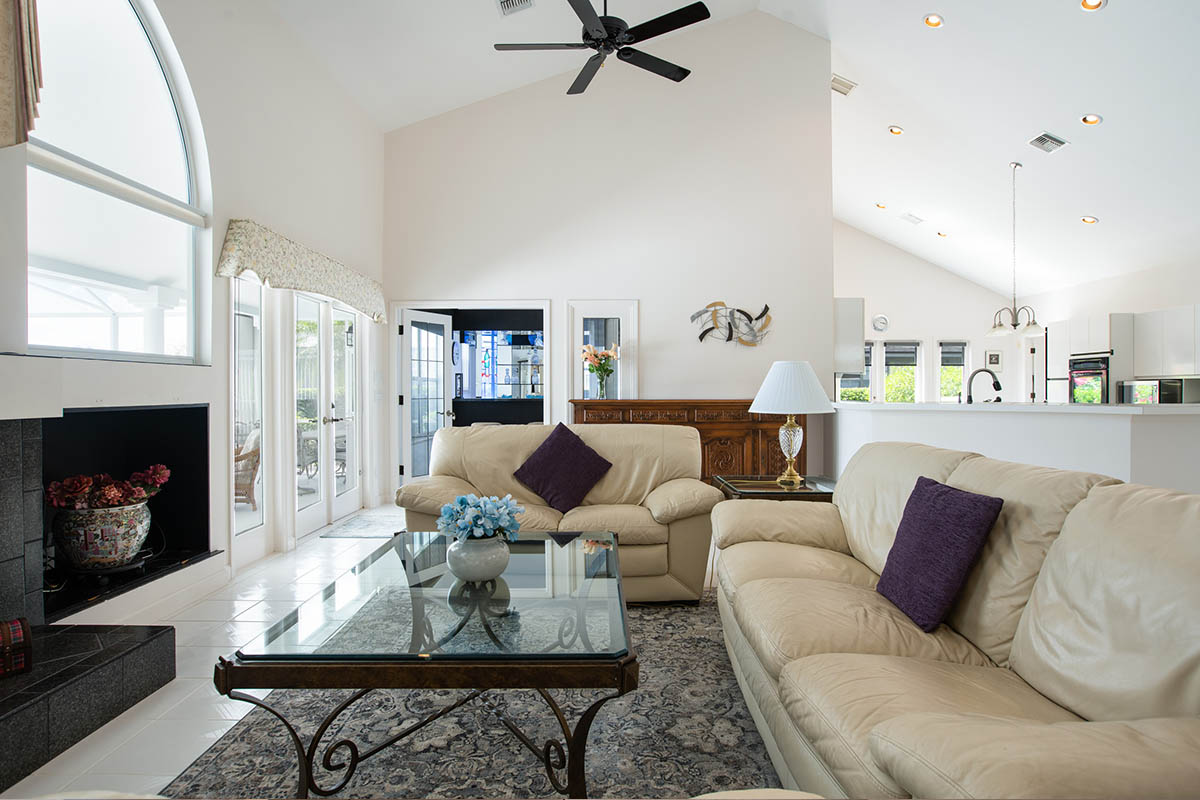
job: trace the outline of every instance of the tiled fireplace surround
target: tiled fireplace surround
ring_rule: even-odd
[[[34,626],[44,622],[42,587],[43,569],[42,432],[41,419],[0,420],[0,620],[26,616]]]

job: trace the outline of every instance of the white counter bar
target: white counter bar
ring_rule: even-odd
[[[1007,403],[931,404],[834,403],[837,412],[826,421],[827,471],[838,476],[851,456],[863,444],[874,441],[913,441],[947,448],[977,452],[998,459],[1100,473],[1126,481],[1200,493],[1200,405],[1147,406]]]

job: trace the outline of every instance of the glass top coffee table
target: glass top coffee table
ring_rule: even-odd
[[[615,536],[607,532],[524,533],[510,546],[511,560],[500,578],[482,583],[459,582],[449,571],[445,556],[450,540],[437,533],[400,533],[229,658],[219,659],[213,679],[219,693],[263,707],[286,726],[300,763],[297,797],[338,792],[352,778],[357,764],[457,708],[478,699],[540,760],[555,790],[572,797],[586,797],[584,758],[590,726],[604,702],[638,688],[638,664],[628,633]],[[339,740],[322,747],[322,737],[337,718],[373,689],[470,689],[463,697],[383,741],[357,745]],[[249,689],[358,689],[329,713],[306,747],[298,729],[267,701],[238,690]],[[563,737],[538,744],[485,698],[487,691],[524,688],[538,692],[558,722]],[[550,689],[610,689],[586,709],[572,728]],[[328,786],[318,781],[317,764],[334,773]]]

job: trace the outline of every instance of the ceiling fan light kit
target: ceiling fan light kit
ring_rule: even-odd
[[[607,14],[607,0],[604,4],[604,15],[599,15],[589,0],[567,0],[583,24],[582,41],[563,43],[494,44],[497,51],[591,49],[596,53],[589,58],[568,90],[567,94],[580,94],[584,92],[608,56],[616,53],[618,59],[676,82],[683,81],[691,71],[630,46],[710,18],[711,14],[703,2],[696,2],[672,12],[631,27],[624,20]]]

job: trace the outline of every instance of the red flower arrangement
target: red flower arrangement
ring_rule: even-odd
[[[133,473],[128,480],[118,481],[106,473],[91,475],[78,475],[52,482],[46,489],[47,500],[53,507],[71,509],[91,509],[116,507],[143,502],[158,493],[170,477],[170,471],[165,465],[155,464],[142,471]]]

